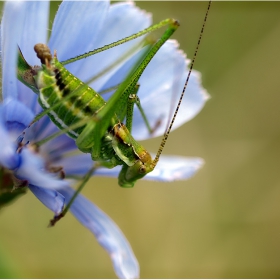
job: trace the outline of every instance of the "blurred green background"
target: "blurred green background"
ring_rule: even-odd
[[[202,74],[203,84],[212,97],[197,117],[172,133],[165,150],[166,154],[203,157],[206,163],[196,176],[185,182],[167,183],[139,181],[133,190],[119,188],[115,179],[93,178],[83,193],[114,219],[128,238],[140,263],[142,278],[280,278],[280,239],[280,187],[280,120],[279,116],[280,94],[280,2],[213,2],[195,66]],[[69,215],[53,228],[46,228],[52,215],[30,192],[12,205],[1,210],[0,253],[0,277],[41,278],[115,278],[109,257],[88,231]],[[174,36],[180,43],[182,49],[192,58],[208,2],[142,2],[136,4],[142,8],[154,14],[154,23],[170,16],[180,20],[181,26]],[[151,151],[156,151],[161,139],[154,139],[143,143]],[[52,2],[55,9],[58,3]]]

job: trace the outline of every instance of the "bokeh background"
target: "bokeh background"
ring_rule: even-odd
[[[139,181],[133,189],[123,189],[117,186],[117,180],[106,178],[93,178],[83,193],[114,219],[129,240],[140,263],[141,278],[280,278],[280,170],[280,117],[279,113],[280,99],[280,2],[213,2],[195,66],[202,74],[203,84],[212,97],[197,117],[172,133],[165,150],[166,154],[203,157],[207,164],[191,179],[184,182],[167,183]],[[115,278],[109,257],[96,241],[90,232],[84,229],[70,214],[53,228],[46,228],[52,214],[29,192],[12,205],[1,210],[0,251],[0,277],[41,278]],[[170,16],[180,20],[181,26],[174,36],[180,43],[182,49],[191,57],[194,51],[208,2],[136,2],[142,8],[154,14],[154,23]],[[154,139],[143,143],[151,151],[156,151],[161,139]],[[59,2],[53,2],[52,6],[55,10]]]

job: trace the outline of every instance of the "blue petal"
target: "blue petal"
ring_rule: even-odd
[[[147,174],[143,179],[147,180],[151,180],[167,182],[171,182],[177,180],[185,180],[190,178],[195,175],[195,173],[204,165],[204,160],[200,158],[195,158],[175,156],[170,156],[162,155],[156,167],[152,172]],[[103,168],[97,169],[94,175],[99,176],[114,177],[118,177],[122,166],[117,166],[116,168],[110,169]]]
[[[131,75],[137,63],[139,63],[140,59],[143,59],[143,57],[147,51],[147,47],[143,47],[143,48],[139,50],[125,62],[121,65],[121,66],[109,79],[102,87],[100,90],[105,90],[109,88],[111,88],[123,82],[128,76],[129,75]],[[108,100],[112,94],[113,93],[108,94],[107,92],[104,98],[104,99]]]
[[[121,278],[139,278],[139,266],[137,261],[128,242],[118,227],[108,216],[86,198],[81,195],[79,195],[72,205],[70,209],[73,215],[87,228],[95,235],[99,244],[105,248],[111,257],[117,276]],[[67,204],[75,192],[70,188],[66,188],[58,190],[65,197]]]
[[[78,55],[90,50],[96,41],[97,33],[99,32],[105,18],[109,5],[109,1],[64,1],[60,6],[56,15],[53,26],[51,37],[49,43],[49,45],[52,50],[57,50],[59,60],[61,61]]]
[[[153,137],[159,136],[164,134],[169,117],[170,108],[173,114],[181,93],[188,73],[187,64],[184,53],[178,49],[178,42],[169,39],[161,48],[149,64],[143,74],[139,81],[140,87],[138,94],[146,114],[151,126],[155,125],[158,120],[161,120],[161,125],[152,136]],[[197,115],[203,107],[206,101],[209,97],[206,91],[201,84],[200,73],[193,71],[187,87],[186,92],[179,111],[173,126],[173,129],[177,128]],[[135,109],[133,128],[132,135],[138,140],[143,140],[151,137],[146,127],[140,114],[139,110]]]
[[[21,36],[23,32],[24,25],[24,21],[26,14],[26,6],[24,2],[7,1],[9,2],[5,2],[4,12],[1,24],[1,30],[2,70],[3,80],[2,82],[3,98],[12,97],[17,98],[18,94],[17,85],[16,71],[17,51],[17,45],[20,40]]]
[[[49,160],[53,162],[60,158],[66,153],[75,150],[77,151],[77,147],[74,140],[66,135],[62,135],[58,137],[47,143],[42,147],[42,151],[46,151],[48,154],[48,156]]]
[[[70,176],[74,175],[79,176],[84,176],[89,170],[93,165],[94,163],[91,158],[90,154],[77,154],[79,155],[67,156],[63,157],[59,160],[54,163],[58,166],[63,166],[63,170],[65,171],[66,176]],[[118,175],[121,169],[121,165],[116,167],[112,169],[104,168],[99,168],[94,172],[93,176],[114,177],[118,177]]]
[[[38,43],[46,43],[48,35],[49,15],[49,1],[43,1],[28,1],[24,2],[26,13],[24,19],[23,28],[20,40],[17,42],[25,58],[30,65],[36,65],[41,64],[35,53],[34,49],[34,45]]]
[[[58,179],[55,175],[48,172],[45,168],[45,163],[43,159],[38,155],[32,152],[26,148],[23,148],[21,152],[21,164],[19,168],[15,171],[15,175],[20,179],[28,180],[29,184],[40,187],[54,190],[58,188],[68,186],[68,184],[66,181]]]
[[[162,155],[157,165],[153,171],[145,176],[144,178],[148,180],[152,180],[170,182],[177,180],[185,180],[190,178],[195,175],[195,173],[204,165],[204,160],[200,158],[183,157],[175,156],[170,156]]]
[[[44,144],[41,148],[42,153],[47,155],[49,162],[61,157],[65,153],[70,151],[77,150],[77,147],[74,140],[66,135],[62,135],[51,140]],[[58,128],[51,122],[48,116],[44,116],[43,118],[34,124],[29,128],[26,131],[25,139],[31,141],[38,141],[42,140],[51,135],[58,132]]]
[[[33,133],[36,140],[41,140],[54,133],[58,131],[58,129],[50,119],[48,115],[45,116],[33,125],[32,126],[34,133]],[[41,108],[40,113],[42,110]]]
[[[106,21],[101,31],[97,40],[99,48],[107,44],[117,41],[140,31],[151,25],[151,15],[141,10],[135,6],[133,2],[129,2],[127,3],[119,3],[111,5]],[[109,71],[97,80],[89,85],[98,91],[122,65],[129,57],[128,57],[122,62],[112,66],[115,62],[123,56],[126,55],[129,50],[137,48],[144,37],[141,37],[95,55],[86,59],[79,75],[86,80],[98,74],[105,69],[109,67],[111,71]],[[92,69],[92,65],[98,65],[98,67]]]
[[[156,167],[152,172],[147,174],[143,179],[169,182],[177,180],[185,180],[190,178],[204,165],[204,160],[200,158],[183,157],[177,156],[172,156],[162,155]],[[77,155],[63,158],[55,163],[59,166],[63,166],[64,170],[67,175],[83,175],[92,167],[93,163],[91,159],[90,155],[86,154]],[[118,177],[122,166],[118,166],[112,169],[104,168],[100,168],[95,171],[94,176],[114,177]],[[153,158],[156,156],[152,154]]]
[[[126,3],[119,3],[111,5],[105,21],[96,39],[97,44],[95,44],[94,48],[101,47],[133,34],[147,27],[151,24],[151,16],[138,8],[131,2]],[[79,69],[77,74],[81,79],[86,80],[96,75],[108,67],[110,67],[110,71],[92,84],[89,85],[98,91],[101,87],[121,65],[122,64],[112,67],[112,64],[122,56],[126,54],[128,50],[140,44],[138,43],[144,39],[142,37],[102,52],[83,60],[83,65]]]
[[[18,100],[9,98],[9,99],[4,102],[3,109],[4,120],[8,129],[12,131],[18,135],[19,134],[30,124],[34,117],[34,115],[30,109],[20,102]]]
[[[82,175],[82,176],[87,173],[94,163],[91,158],[90,154],[77,154],[79,155],[68,156],[67,155],[54,163],[58,166],[63,166],[63,170],[64,170],[66,175]]]
[[[34,51],[34,45],[38,43],[46,43],[47,41],[49,18],[49,1],[28,1],[24,3],[26,8],[26,12],[23,24],[23,28],[20,40],[17,42],[26,60],[31,66],[40,64],[39,60],[36,55]],[[30,108],[33,112],[37,112],[39,107],[37,100],[37,95],[30,89],[20,82],[18,80],[18,90],[19,98],[23,104]]]
[[[29,184],[29,188],[36,197],[48,208],[57,216],[58,215],[63,211],[65,200],[64,196],[62,195],[58,192],[54,190],[46,189],[32,185]]]
[[[5,126],[4,127],[3,114],[3,109],[1,105],[0,110],[0,137],[1,141],[0,150],[0,164],[8,169],[13,170],[17,168],[19,166],[20,162],[20,156],[16,151],[16,146],[12,140]]]

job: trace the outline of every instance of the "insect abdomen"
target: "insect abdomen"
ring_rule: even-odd
[[[40,92],[39,95],[39,101],[42,107],[45,109],[52,107],[60,101],[60,105],[54,107],[52,111],[48,114],[52,121],[61,129],[66,128],[84,119],[95,115],[103,108],[106,103],[100,95],[87,85],[74,76],[54,57],[49,65],[43,65],[42,69],[35,78]],[[75,139],[76,139],[85,126],[80,126],[82,127],[67,131],[68,135]]]

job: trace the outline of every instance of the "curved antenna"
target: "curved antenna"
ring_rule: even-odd
[[[195,51],[186,80],[185,84],[175,111],[173,117],[169,126],[164,135],[158,151],[155,158],[152,163],[152,168],[154,169],[158,162],[161,154],[165,145],[175,120],[185,93],[189,80],[194,64],[202,37],[207,19],[211,4],[212,1],[209,1],[207,10],[204,19],[202,27],[200,33],[197,45]]]

